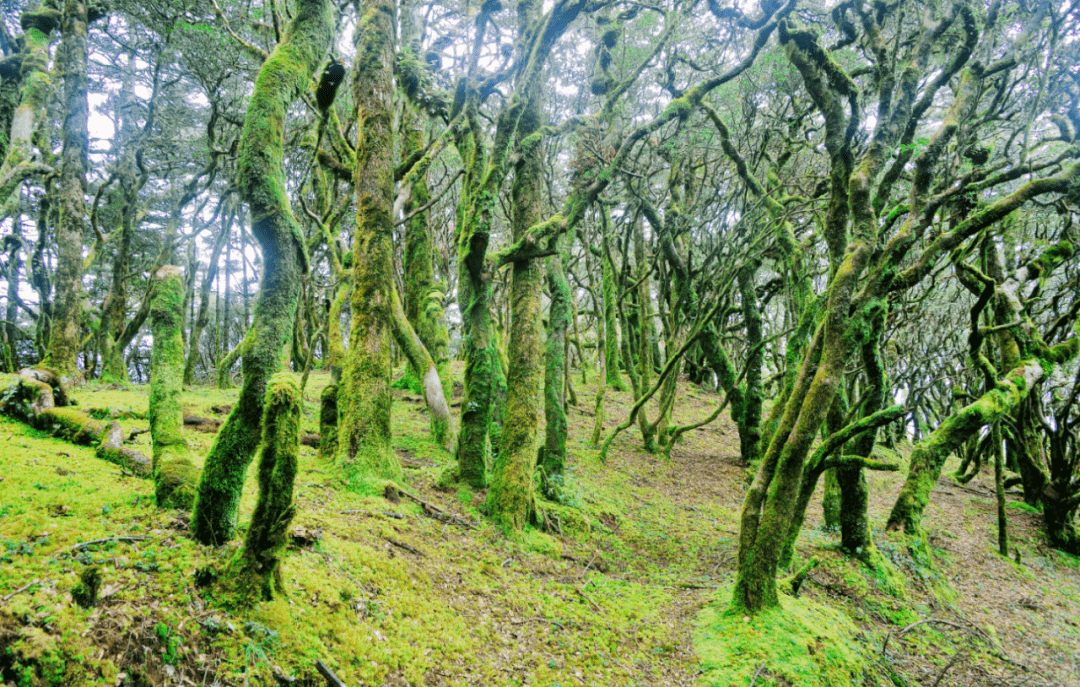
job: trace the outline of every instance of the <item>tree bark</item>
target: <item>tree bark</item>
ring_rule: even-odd
[[[544,445],[541,449],[539,461],[542,491],[546,497],[559,501],[562,486],[566,461],[566,447],[568,430],[566,410],[566,385],[568,361],[566,355],[566,342],[570,321],[571,292],[563,266],[562,255],[558,254],[547,259],[546,272],[550,300],[548,337],[545,347],[544,407],[546,424]]]
[[[493,520],[508,532],[519,535],[534,512],[533,476],[535,464],[543,361],[541,326],[542,263],[538,257],[513,262],[510,288],[511,322],[508,352],[507,394],[502,426],[500,450],[495,463],[488,498],[488,507]],[[521,240],[532,226],[541,220],[543,192],[542,150],[540,140],[525,142],[526,138],[538,131],[542,124],[542,83],[537,81],[520,95],[526,101],[515,133],[521,158],[515,169],[512,197],[511,231],[514,241]],[[517,5],[520,36],[536,28],[541,9],[538,0],[520,0]]]
[[[296,510],[293,500],[294,481],[298,470],[299,439],[302,399],[297,376],[280,372],[268,382],[262,425],[262,437],[258,473],[259,496],[238,562],[238,578],[235,582],[243,600],[252,604],[261,600],[271,600],[283,587],[280,562],[288,540],[288,531]]]

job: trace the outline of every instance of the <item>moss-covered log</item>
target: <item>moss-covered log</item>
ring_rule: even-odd
[[[154,290],[150,316],[153,345],[151,365],[151,384],[148,415],[153,445],[153,472],[157,505],[163,508],[190,509],[194,500],[198,472],[192,462],[189,446],[183,434],[183,412],[181,400],[184,354],[182,331],[184,318],[183,305],[184,282],[181,268],[172,265],[160,268],[154,276]]]
[[[234,537],[238,507],[246,471],[258,444],[267,382],[280,369],[283,349],[292,332],[302,276],[307,260],[302,233],[291,210],[284,184],[283,151],[286,113],[290,105],[308,85],[330,42],[332,36],[334,3],[327,0],[304,0],[297,5],[296,12],[281,42],[261,67],[245,119],[239,150],[238,181],[241,196],[249,206],[253,233],[262,248],[264,267],[260,292],[254,310],[252,327],[242,343],[244,380],[239,398],[211,449],[201,477],[192,517],[193,535],[203,544],[222,544]]]
[[[270,600],[283,586],[280,568],[280,560],[287,544],[288,530],[294,515],[293,489],[298,467],[299,439],[302,402],[298,378],[293,374],[279,373],[269,381],[262,423],[262,434],[258,470],[259,494],[243,547],[236,562],[238,577],[233,581],[243,601]]]
[[[28,369],[20,371],[18,381],[0,394],[0,413],[19,420],[57,437],[76,444],[95,447],[98,458],[115,464],[137,476],[147,477],[151,475],[151,460],[140,452],[123,446],[123,431],[117,422],[100,422],[72,406],[66,390],[56,372],[42,368]]]
[[[393,325],[393,201],[394,195],[393,94],[395,3],[389,0],[378,0],[358,6],[360,17],[353,37],[357,52],[353,73],[353,94],[357,109],[359,136],[353,179],[357,209],[353,253],[351,309],[352,324],[341,382],[338,386],[338,463],[348,482],[354,484],[370,479],[401,479],[401,467],[391,447],[391,336]]]

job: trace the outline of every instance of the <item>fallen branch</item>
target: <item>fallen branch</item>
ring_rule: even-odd
[[[768,662],[763,662],[754,673],[752,680],[749,687],[754,687],[755,684],[758,677],[765,667]]]
[[[385,535],[383,538],[392,545],[418,556],[424,557],[425,555],[423,552],[408,544],[396,540]]]
[[[35,586],[39,586],[42,582],[35,580],[19,588],[0,599],[0,601],[6,602],[15,596]]]
[[[210,433],[214,433],[218,431],[223,423],[223,420],[215,418],[206,418],[198,416],[183,416],[183,422],[184,426],[192,427],[199,431]]]
[[[564,625],[558,622],[540,617],[534,617],[532,618],[528,618],[518,621],[512,621],[511,625],[520,625],[532,622],[539,622],[546,623],[557,626],[561,629],[565,629]]]
[[[321,660],[316,660],[316,668],[326,681],[329,687],[347,687],[346,683],[336,676],[336,674]]]
[[[405,519],[403,514],[391,511],[370,511],[362,509],[350,509],[348,510],[340,511],[339,514],[346,515],[363,515],[368,516],[381,515],[395,519]]]
[[[602,608],[594,601],[589,597],[579,588],[575,588],[575,590],[578,595],[589,603],[597,613],[603,614],[604,612]]]
[[[399,494],[419,504],[427,515],[441,521],[471,529],[477,529],[477,525],[457,515],[444,510],[402,489],[396,488]]]
[[[73,551],[78,551],[94,545],[112,542],[125,542],[129,543],[134,542],[143,541],[148,538],[144,536],[117,536],[89,541],[76,544],[70,549]]]

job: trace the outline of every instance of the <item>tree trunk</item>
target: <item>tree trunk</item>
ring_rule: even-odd
[[[620,351],[618,323],[617,288],[615,270],[610,253],[608,208],[601,206],[602,234],[601,240],[602,246],[601,256],[603,313],[605,367],[606,384],[614,390],[622,392],[626,390],[626,386],[620,374]]]
[[[351,485],[370,479],[401,479],[401,467],[391,447],[391,356],[393,265],[393,200],[394,164],[392,95],[393,91],[395,4],[390,0],[375,0],[369,4],[356,3],[360,19],[354,38],[357,51],[352,89],[358,112],[358,128],[363,132],[357,151],[353,179],[356,197],[357,213],[353,255],[353,279],[351,301],[352,324],[342,377],[337,394],[339,439],[338,462]]]
[[[258,444],[268,380],[281,368],[281,352],[292,330],[302,274],[306,267],[306,255],[301,231],[292,213],[285,190],[282,160],[285,118],[290,105],[308,85],[332,37],[334,4],[328,0],[302,0],[284,37],[260,69],[245,120],[239,152],[238,178],[241,197],[250,207],[252,230],[262,249],[264,272],[251,330],[243,345],[244,382],[238,399],[210,450],[200,481],[191,521],[193,534],[200,543],[220,545],[232,539],[246,470]]]
[[[299,441],[302,401],[297,376],[280,372],[268,382],[264,414],[261,422],[262,436],[258,480],[259,496],[238,562],[236,585],[242,599],[249,603],[272,599],[283,587],[280,562],[288,540],[288,531],[296,510],[293,500],[293,487],[298,468]]]
[[[456,441],[450,410],[444,392],[443,382],[436,363],[409,322],[399,301],[395,290],[391,284],[391,313],[395,340],[404,353],[412,368],[420,373],[420,386],[429,414],[433,439],[449,453],[453,452]]]
[[[22,82],[18,103],[11,116],[7,146],[2,153],[0,168],[0,208],[7,208],[9,198],[30,173],[45,170],[36,169],[30,162],[32,155],[32,137],[52,89],[48,66],[51,33],[60,27],[61,13],[54,9],[41,9],[31,12],[24,12],[19,19],[24,28],[23,62],[20,69]]]
[[[42,365],[56,370],[63,378],[77,377],[78,373],[77,361],[81,346],[82,294],[83,257],[82,252],[82,235],[86,218],[84,195],[86,180],[88,148],[88,91],[87,68],[88,53],[86,4],[78,0],[65,0],[60,55],[58,69],[64,76],[64,110],[62,166],[60,176],[60,218],[56,228],[57,265],[54,275],[55,293],[49,348]]]
[[[181,268],[174,266],[163,266],[154,276],[154,292],[150,318],[153,338],[153,350],[151,362],[151,385],[148,416],[153,444],[153,470],[157,507],[191,509],[199,473],[192,463],[189,446],[183,435],[183,416],[181,400],[184,351],[182,338],[184,281]]]
[[[762,384],[762,367],[764,359],[764,349],[761,345],[763,336],[762,327],[762,318],[758,301],[755,282],[758,266],[755,260],[738,271],[737,279],[739,291],[746,328],[746,344],[748,351],[743,398],[738,426],[741,454],[744,462],[755,466],[760,459],[761,424],[763,401]]]
[[[496,523],[509,533],[520,534],[534,510],[533,479],[535,463],[543,360],[541,326],[542,265],[539,258],[528,258],[513,262],[510,289],[511,323],[508,353],[507,394],[502,426],[500,449],[494,467],[488,499],[489,511]],[[529,229],[540,221],[543,198],[542,150],[540,141],[523,142],[542,126],[542,87],[537,83],[522,94],[526,101],[516,132],[521,158],[515,169],[512,197],[511,229],[514,242],[521,240]],[[535,25],[540,13],[539,3],[534,0],[522,0],[518,5],[519,32],[523,35]]]
[[[909,473],[890,514],[887,526],[889,530],[902,529],[910,534],[920,531],[923,513],[929,501],[929,495],[940,474],[945,461],[955,448],[968,439],[973,432],[996,421],[1006,413],[1016,408],[1027,396],[1031,388],[1043,378],[1045,371],[1040,361],[1029,359],[1013,370],[993,388],[972,403],[951,415],[923,440],[917,444],[911,456]]]
[[[213,246],[200,289],[200,298],[198,312],[192,325],[189,341],[187,358],[183,373],[183,384],[189,386],[193,383],[194,371],[199,355],[199,344],[203,333],[209,321],[209,304],[211,288],[217,275],[219,262],[222,250],[228,241],[234,216],[233,212],[227,212],[224,219],[223,226]],[[228,327],[227,316],[223,326]]]
[[[562,256],[558,254],[547,259],[546,274],[550,295],[549,328],[545,351],[544,405],[546,426],[545,443],[541,450],[539,463],[541,478],[541,488],[545,496],[554,500],[559,500],[565,470],[567,433],[566,396],[565,392],[567,375],[566,340],[570,322],[571,293],[562,262]]]

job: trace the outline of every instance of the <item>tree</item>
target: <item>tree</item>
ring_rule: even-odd
[[[281,368],[281,353],[292,332],[302,275],[307,266],[306,247],[286,194],[282,156],[287,108],[309,84],[330,42],[333,27],[332,4],[324,0],[306,0],[300,3],[293,19],[280,42],[261,67],[249,105],[239,149],[238,185],[241,198],[248,204],[254,235],[262,248],[264,272],[251,328],[246,336],[243,354],[244,381],[238,400],[216,438],[204,465],[192,514],[192,532],[204,544],[222,544],[234,537],[240,496],[247,468],[259,441],[267,382]]]

